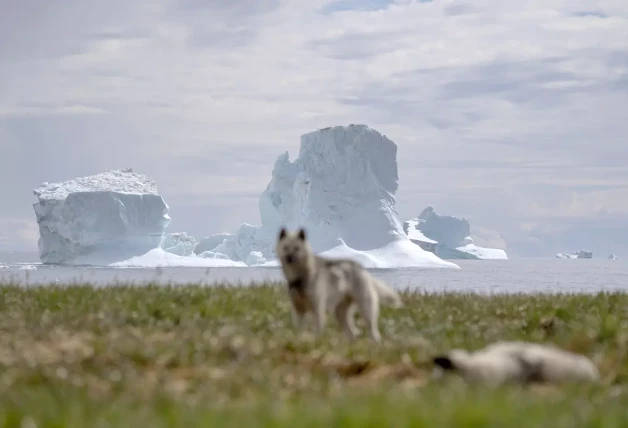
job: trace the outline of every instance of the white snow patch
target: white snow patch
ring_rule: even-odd
[[[438,242],[429,238],[422,233],[418,228],[419,220],[417,219],[412,219],[405,222],[408,226],[407,235],[412,240],[423,242],[430,244],[438,244]]]
[[[37,188],[32,191],[40,200],[65,200],[70,193],[90,192],[110,192],[136,194],[140,195],[145,194],[157,195],[157,187],[155,182],[142,174],[135,173],[131,168],[122,170],[108,170],[95,175],[76,178],[57,183],[52,183],[44,182]]]
[[[242,267],[247,265],[241,262],[235,262],[227,259],[213,258],[205,258],[197,256],[181,256],[167,252],[160,248],[156,248],[142,255],[133,257],[123,261],[109,264],[108,266],[115,267]]]
[[[347,258],[355,260],[370,268],[382,268],[415,267],[428,268],[436,266],[453,267],[457,265],[449,262],[449,266],[445,265],[439,257],[432,253],[423,250],[408,240],[395,240],[384,246],[376,249],[363,251],[356,250],[349,247],[344,243],[320,254],[323,256],[331,258]]]
[[[320,256],[326,257],[332,259],[350,259],[358,262],[367,268],[384,269],[391,269],[407,267],[428,268],[434,268],[436,263],[439,266],[457,269],[460,267],[452,263],[445,262],[433,253],[428,253],[427,257],[424,251],[411,242],[402,240],[392,242],[384,247],[373,250],[361,251],[350,248],[343,241],[329,250],[319,253]],[[262,265],[264,267],[275,267],[280,266],[279,260],[272,260]]]

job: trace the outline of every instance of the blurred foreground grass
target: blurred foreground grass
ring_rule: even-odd
[[[325,337],[319,342],[310,334],[296,334],[291,328],[288,301],[281,284],[265,284],[244,288],[184,286],[121,286],[98,288],[87,286],[23,288],[0,283],[0,426],[12,427],[201,426],[281,427],[334,426],[360,427],[533,426],[562,427],[585,426],[622,426],[628,424],[628,392],[625,386],[628,373],[628,294],[566,295],[496,295],[403,293],[405,308],[395,310],[383,307],[380,322],[383,344],[375,346],[365,337],[350,345],[330,318]],[[542,387],[507,387],[494,391],[464,385],[457,377],[433,378],[429,360],[435,353],[454,347],[477,348],[504,338],[549,342],[591,356],[604,374],[602,386]]]

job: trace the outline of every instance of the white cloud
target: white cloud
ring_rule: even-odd
[[[593,215],[601,210],[627,214],[628,199],[622,198],[628,182],[625,112],[628,108],[628,4],[622,0],[569,0],[509,2],[499,0],[455,1],[310,1],[264,0],[232,2],[191,0],[108,2],[70,0],[50,8],[44,1],[29,0],[11,6],[0,18],[0,78],[4,83],[0,114],[26,151],[52,144],[61,150],[77,138],[88,144],[109,139],[108,151],[124,151],[127,164],[144,166],[170,195],[183,186],[196,201],[222,197],[231,190],[238,195],[258,194],[267,183],[275,156],[288,148],[295,157],[300,133],[333,124],[368,123],[399,143],[400,175],[399,206],[403,215],[414,215],[427,203],[452,208],[451,213],[514,230],[533,217]],[[107,122],[89,122],[97,131],[73,131],[64,116],[107,116]],[[100,168],[103,159],[81,158],[83,168]],[[25,176],[25,191],[46,178],[36,175]],[[69,174],[62,165],[48,169],[45,174]],[[236,163],[229,162],[242,152],[255,154]],[[189,225],[194,233],[206,220],[198,218]],[[213,160],[212,166],[187,162],[199,158]],[[598,186],[594,193],[582,193],[583,186]],[[43,138],[26,127],[55,136]],[[257,206],[246,196],[252,213]],[[575,191],[582,202],[570,200]],[[22,215],[31,215],[27,203]]]
[[[5,116],[9,117],[14,116],[18,117],[23,116],[44,116],[67,115],[81,115],[102,114],[106,114],[107,112],[101,108],[78,104],[72,104],[70,105],[58,105],[54,106],[34,105],[14,105],[6,107],[0,106],[0,117]]]

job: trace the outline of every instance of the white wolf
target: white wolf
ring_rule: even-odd
[[[372,339],[376,342],[382,341],[378,323],[380,299],[389,303],[394,307],[402,307],[401,298],[396,292],[374,277],[357,262],[345,259],[327,259],[314,254],[306,238],[305,232],[302,228],[295,232],[289,232],[282,227],[276,246],[276,251],[288,284],[288,290],[291,301],[293,323],[298,327],[302,327],[305,315],[310,311],[315,315],[317,332],[320,336],[325,326],[327,309],[333,314],[347,336],[352,339],[360,333],[354,323],[355,309],[359,308],[360,312],[366,321]]]
[[[600,374],[594,363],[585,356],[566,351],[551,345],[529,342],[506,341],[495,343],[477,351],[470,353],[462,349],[454,349],[445,354],[434,358],[434,363],[444,369],[459,373],[468,382],[478,382],[488,385],[497,386],[508,383],[514,383],[525,384],[533,382],[545,382],[556,383],[585,381],[596,382],[600,380]]]

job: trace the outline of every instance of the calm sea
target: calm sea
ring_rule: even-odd
[[[589,293],[601,291],[628,290],[628,263],[624,260],[588,259],[516,259],[505,261],[483,261],[461,260],[456,262],[461,270],[437,269],[372,269],[372,273],[397,288],[408,288],[429,291],[449,291],[495,293],[566,292],[584,292]],[[37,254],[27,253],[0,253],[0,283],[15,282],[25,285],[62,284],[77,282],[87,282],[96,286],[105,286],[117,283],[131,283],[139,285],[148,283],[171,284],[199,283],[209,285],[219,282],[226,282],[236,285],[247,285],[252,282],[283,279],[278,268],[198,268],[180,267],[158,268],[104,268],[47,266],[39,264]]]

